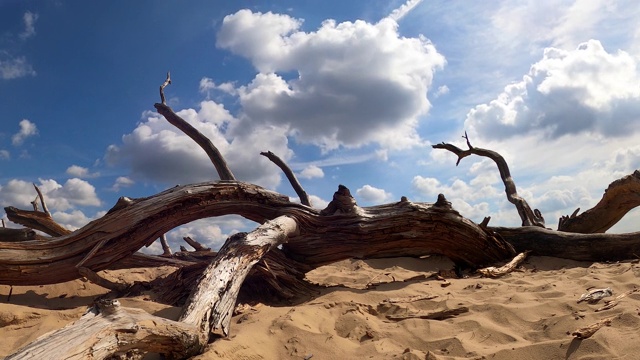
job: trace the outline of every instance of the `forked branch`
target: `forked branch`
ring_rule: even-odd
[[[445,149],[457,155],[458,159],[455,166],[457,166],[463,158],[473,154],[480,156],[487,157],[494,161],[498,167],[500,175],[505,187],[505,191],[508,201],[515,205],[522,221],[522,226],[538,226],[545,227],[544,219],[538,209],[532,210],[524,198],[520,197],[517,192],[515,182],[512,177],[506,160],[498,153],[494,151],[486,149],[474,147],[471,145],[466,131],[464,137],[469,149],[463,150],[452,144],[442,143],[431,146],[436,149]]]

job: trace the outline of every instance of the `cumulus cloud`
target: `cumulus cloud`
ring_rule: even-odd
[[[363,202],[378,204],[387,202],[392,199],[392,194],[382,189],[377,188],[367,184],[360,188],[356,190],[356,194]]]
[[[82,167],[77,165],[73,165],[68,168],[67,167],[66,174],[67,174],[74,177],[81,178],[94,178],[99,176],[100,175],[98,172],[94,173],[91,173],[88,168]]]
[[[120,191],[120,189],[129,187],[135,184],[135,181],[127,177],[121,176],[115,180],[115,181],[112,187],[111,186],[111,190],[116,192]]]
[[[109,146],[105,158],[110,165],[125,165],[130,167],[132,180],[141,179],[159,181],[168,184],[183,184],[218,179],[214,167],[204,151],[193,142],[188,136],[176,129],[156,113],[146,113],[145,118],[132,133],[123,136],[122,143]],[[285,161],[291,158],[292,153],[287,146],[288,142],[283,130],[267,125],[254,127],[250,133],[242,134],[232,137],[228,135],[228,128],[237,121],[221,104],[209,100],[201,102],[200,109],[185,109],[176,113],[210,139],[220,151],[238,180],[253,182],[274,189],[280,182],[280,170],[267,160],[259,155],[260,151],[271,150]]]
[[[56,180],[48,179],[40,179],[38,186],[45,198],[47,205],[51,211],[57,210],[64,211],[75,208],[77,206],[100,206],[101,202],[96,194],[94,186],[83,180],[77,178],[73,178],[60,185]],[[13,206],[21,208],[29,208],[36,195],[35,191],[31,182],[16,179],[8,180],[6,185],[0,187],[0,204],[3,206]]]
[[[12,145],[17,146],[22,145],[25,139],[33,136],[37,134],[38,132],[36,125],[27,119],[22,119],[19,124],[20,128],[19,132],[12,136]]]
[[[314,165],[310,165],[306,167],[299,173],[299,177],[307,179],[317,178],[321,178],[324,177],[324,173],[322,169],[319,167]]]
[[[239,100],[242,107],[242,126],[237,127],[236,131],[250,131],[255,124],[266,123],[283,127],[300,142],[315,144],[328,151],[340,146],[355,147],[374,142],[389,148],[404,148],[422,143],[416,131],[419,117],[427,113],[430,107],[427,95],[435,71],[445,66],[445,59],[425,37],[407,38],[399,35],[397,22],[388,17],[374,24],[363,21],[337,23],[327,19],[316,31],[306,32],[300,30],[302,21],[286,15],[243,10],[225,17],[217,38],[217,46],[249,59],[259,72],[249,84],[237,88]],[[283,74],[298,74],[288,81]]]
[[[586,133],[595,133],[607,136],[629,136],[637,131],[640,118],[640,77],[637,70],[637,61],[626,52],[608,53],[599,41],[590,40],[572,51],[566,51],[555,48],[545,48],[543,58],[532,66],[528,74],[524,76],[522,81],[507,86],[498,98],[487,104],[478,105],[468,113],[466,127],[485,138],[492,139],[502,138],[532,132],[537,132],[548,138],[556,138],[567,134]]]

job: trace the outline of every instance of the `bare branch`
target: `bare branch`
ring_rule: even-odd
[[[183,237],[183,240],[189,244],[191,246],[197,251],[207,251],[211,249],[209,248],[204,246],[197,241],[187,236],[188,237]]]
[[[42,207],[44,213],[50,217],[51,217],[51,214],[48,209],[46,205],[44,197],[42,193],[36,184],[34,183],[33,185],[40,199]],[[37,209],[33,209],[36,210],[37,212]]]
[[[163,84],[160,87],[160,91],[161,103],[166,106],[166,102],[164,92],[164,88],[170,84],[171,84],[170,73],[171,72],[167,72],[167,77]]]
[[[171,256],[172,254],[172,252],[170,246],[169,246],[167,241],[166,234],[161,234],[163,235],[159,238],[162,248],[163,248],[163,252],[162,256]]]
[[[290,168],[287,166],[285,162],[272,152],[268,151],[269,152],[262,152],[259,154],[266,157],[270,160],[278,166],[279,166],[286,176],[296,193],[299,197],[302,204],[307,206],[311,206],[311,204],[307,194],[297,179],[297,178]]]
[[[489,158],[495,162],[499,169],[500,175],[505,187],[505,191],[508,201],[515,205],[522,221],[522,226],[535,226],[544,227],[544,219],[538,210],[532,210],[524,198],[520,197],[517,193],[515,182],[512,177],[506,160],[498,153],[494,151],[475,147],[472,146],[466,132],[464,137],[469,148],[468,150],[463,150],[452,144],[442,143],[431,146],[436,149],[444,149],[454,153],[458,156],[456,167],[461,159],[472,154]]]
[[[167,121],[183,132],[192,139],[204,150],[215,167],[221,180],[234,181],[236,180],[234,175],[228,167],[226,162],[219,151],[208,138],[174,112],[171,108],[164,104],[156,103],[154,106],[160,114],[164,116]]]
[[[63,227],[56,222],[48,215],[43,212],[37,211],[33,211],[21,210],[14,207],[6,207],[4,210],[9,220],[15,223],[20,224],[29,228],[41,231],[52,236],[62,236],[70,233],[71,231]]]

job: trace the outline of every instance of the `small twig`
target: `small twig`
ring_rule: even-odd
[[[477,270],[485,277],[490,277],[495,278],[506,274],[513,271],[521,262],[525,260],[527,255],[528,255],[529,251],[524,252],[519,254],[513,259],[508,263],[499,268],[493,267],[489,267]]]
[[[160,91],[161,103],[166,106],[166,102],[164,92],[164,88],[170,84],[171,84],[170,73],[171,72],[167,72],[167,77],[163,84],[160,87]]]

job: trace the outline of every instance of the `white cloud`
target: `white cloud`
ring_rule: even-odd
[[[392,11],[390,15],[389,14],[389,18],[395,20],[393,21],[398,21],[400,20],[410,12],[419,4],[423,1],[421,0],[408,0],[407,2],[398,8]]]
[[[0,160],[6,160],[10,159],[10,152],[6,150],[2,149],[4,150],[0,150]]]
[[[445,85],[443,85],[438,87],[434,95],[436,98],[449,93],[450,91],[450,89]]]
[[[84,226],[91,221],[95,219],[93,218],[87,217],[82,211],[78,210],[73,210],[69,212],[57,211],[52,213],[53,219],[62,226],[68,229],[73,231],[78,229]]]
[[[146,117],[132,133],[123,136],[122,144],[109,146],[106,156],[107,163],[130,166],[132,180],[141,179],[157,181],[170,184],[183,184],[218,179],[214,166],[201,148],[194,143],[188,136],[178,130],[157,114],[153,113],[145,113]],[[272,151],[285,161],[291,158],[292,152],[287,148],[288,141],[282,129],[272,126],[255,126],[250,133],[239,134],[232,138],[227,134],[227,128],[237,121],[223,106],[212,101],[202,101],[199,111],[192,109],[181,110],[177,113],[211,140],[220,151],[238,180],[251,182],[273,189],[280,183],[280,170],[267,159],[259,155],[261,151]]]
[[[36,22],[38,18],[38,14],[33,13],[29,11],[28,11],[23,15],[23,19],[25,27],[24,31],[19,35],[22,40],[32,37],[36,34],[35,27],[35,22]]]
[[[573,133],[596,133],[608,136],[628,136],[638,131],[640,120],[640,77],[637,73],[637,61],[623,50],[612,54],[605,51],[600,42],[591,40],[572,51],[566,51],[555,48],[546,48],[543,59],[533,65],[522,81],[507,86],[502,94],[489,103],[477,106],[468,113],[465,127],[485,138],[494,139],[530,132],[539,132],[547,138],[554,138]]]
[[[83,167],[76,165],[71,165],[68,169],[67,167],[66,174],[67,174],[74,177],[81,178],[94,178],[99,176],[100,174],[98,172],[94,173],[91,173],[88,168]]]
[[[369,203],[379,204],[387,202],[392,199],[393,195],[387,192],[383,189],[380,189],[367,184],[360,188],[356,190],[356,195],[363,201]]]
[[[25,139],[32,136],[36,135],[38,132],[36,125],[27,119],[22,119],[19,124],[20,128],[19,132],[12,136],[12,145],[17,146],[22,145]]]
[[[299,177],[307,179],[317,178],[321,178],[324,177],[324,173],[322,169],[319,167],[314,165],[310,165],[305,168],[299,173]]]
[[[208,93],[212,90],[218,90],[231,95],[236,95],[236,90],[233,84],[229,82],[226,82],[218,85],[212,79],[207,77],[203,77],[200,81],[199,88],[200,93]]]
[[[375,24],[362,21],[336,23],[328,19],[314,32],[304,32],[300,30],[302,22],[289,16],[270,13],[254,13],[248,10],[243,10],[225,17],[217,41],[218,46],[249,59],[259,72],[248,85],[238,87],[238,94],[242,110],[242,125],[235,128],[237,132],[250,131],[255,124],[265,123],[281,125],[298,141],[317,145],[327,151],[341,146],[356,147],[375,142],[387,148],[405,148],[422,143],[416,131],[419,117],[427,113],[430,107],[427,92],[432,82],[434,72],[444,66],[445,59],[425,37],[408,38],[398,35],[398,24],[388,17]],[[281,74],[295,72],[298,76],[288,81]]]
[[[26,76],[35,76],[36,74],[31,65],[27,61],[25,57],[7,57],[0,53],[0,78],[5,80],[18,78]]]
[[[128,177],[120,176],[115,181],[112,187],[111,186],[111,190],[117,192],[121,190],[122,188],[126,188],[131,186],[135,184],[135,183],[136,182],[129,178]]]
[[[84,180],[73,178],[68,180],[62,185],[51,179],[40,179],[38,186],[45,198],[46,203],[50,211],[58,210],[63,211],[75,208],[77,206],[100,206],[101,204],[93,186]],[[36,192],[31,182],[16,179],[12,179],[5,185],[0,188],[0,204],[3,206],[13,206],[26,209],[31,208],[31,203],[36,197]]]

